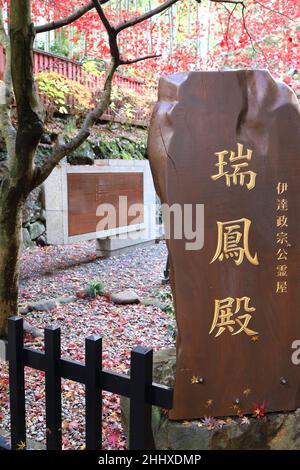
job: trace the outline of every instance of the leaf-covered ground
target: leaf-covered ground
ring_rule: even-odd
[[[127,254],[104,260],[96,258],[94,241],[75,245],[58,247],[33,248],[23,253],[21,267],[20,304],[36,300],[47,299],[67,295],[74,295],[86,287],[88,282],[96,278],[104,282],[109,292],[117,292],[131,287],[143,298],[155,295],[160,291],[168,289],[161,286],[162,275],[167,255],[164,243],[134,250]],[[50,325],[57,325],[61,327],[62,335],[62,356],[84,362],[84,338],[91,334],[100,334],[103,339],[103,364],[105,368],[124,373],[128,371],[131,348],[140,344],[156,349],[168,347],[174,343],[169,330],[174,326],[174,318],[156,306],[139,304],[122,306],[115,305],[104,297],[98,297],[93,300],[81,299],[50,312],[31,312],[26,317],[29,323],[40,328]],[[84,386],[63,379],[63,444],[65,449],[80,449],[84,444]],[[26,373],[27,424],[28,436],[39,442],[44,442],[46,433],[45,416],[44,374],[27,368]],[[119,397],[106,393],[104,397],[104,436],[103,447],[107,449],[124,449],[126,445],[120,421]],[[8,403],[8,389],[7,366],[0,362],[0,428],[9,430]],[[38,348],[43,348],[43,340],[35,340],[26,334],[26,344]]]

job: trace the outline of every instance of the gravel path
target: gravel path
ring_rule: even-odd
[[[74,295],[85,288],[88,282],[96,278],[104,282],[109,292],[117,292],[131,287],[143,298],[155,295],[159,292],[168,292],[169,288],[160,285],[167,254],[164,243],[136,249],[127,254],[104,260],[96,258],[94,241],[69,246],[37,248],[30,249],[23,253],[21,266],[20,303],[52,298],[65,295]],[[103,355],[104,367],[124,373],[128,368],[131,348],[139,344],[157,349],[173,345],[170,329],[174,324],[173,318],[155,306],[147,306],[140,304],[121,306],[114,305],[103,296],[92,300],[80,299],[67,305],[61,306],[50,312],[32,312],[25,317],[29,323],[39,328],[54,324],[61,327],[62,335],[62,355],[84,362],[84,338],[91,334],[100,334],[103,339]],[[65,449],[80,449],[84,443],[84,386],[63,379],[63,444]],[[28,436],[44,443],[45,429],[44,374],[33,370],[26,370]],[[105,393],[104,404],[104,438],[103,447],[107,449],[125,449],[125,441],[120,422],[119,398]],[[5,364],[0,363],[0,428],[8,429],[8,389],[7,368]],[[32,346],[33,339],[26,335],[26,342]],[[35,347],[43,347],[37,342]]]

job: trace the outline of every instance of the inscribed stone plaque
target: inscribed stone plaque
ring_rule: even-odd
[[[144,213],[132,216],[125,210],[123,214],[120,214],[120,197],[126,197],[126,203],[128,208],[135,204],[143,204],[143,173],[123,173],[69,173],[67,177],[68,189],[68,235],[73,236],[88,233],[93,233],[97,231],[97,226],[101,221],[101,217],[97,215],[97,208],[102,204],[110,204],[116,209],[116,216],[109,220],[109,229],[143,223],[144,219]],[[104,217],[108,216],[105,213]]]
[[[248,71],[241,70],[221,72],[193,72],[161,78],[159,89],[159,99],[153,114],[149,137],[149,156],[157,190],[163,203],[185,205],[204,204],[204,247],[199,250],[186,250],[186,238],[176,239],[173,234],[167,242],[171,260],[171,281],[175,302],[178,328],[175,396],[171,419],[188,419],[206,416],[224,416],[251,413],[259,406],[266,411],[294,410],[300,402],[300,353],[300,281],[300,124],[299,107],[294,93],[284,84],[275,81],[266,70]]]

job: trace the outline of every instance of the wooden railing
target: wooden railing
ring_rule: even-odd
[[[56,72],[61,74],[67,78],[78,82],[86,86],[94,94],[97,90],[101,90],[103,85],[104,79],[103,75],[95,75],[85,72],[79,62],[51,53],[38,49],[34,49],[33,57],[34,65],[34,73],[37,74],[41,72]],[[114,79],[114,84],[120,87],[128,88],[134,90],[140,94],[144,94],[144,85],[143,81],[123,76],[119,74],[115,74]],[[145,113],[141,111],[137,111],[132,121],[133,124],[142,125],[146,125]],[[5,61],[5,54],[3,49],[0,45],[0,80],[3,80]],[[114,120],[118,122],[120,121],[113,111],[109,108],[102,117],[103,120]]]
[[[170,410],[173,405],[173,392],[171,388],[152,382],[153,353],[151,349],[138,346],[131,353],[130,375],[122,375],[102,368],[102,341],[100,337],[95,335],[86,338],[85,345],[85,364],[61,357],[60,338],[60,328],[52,326],[45,329],[45,348],[44,352],[25,347],[23,343],[23,319],[19,317],[12,317],[8,322],[7,358],[9,363],[9,380],[11,439],[7,442],[0,438],[0,450],[17,450],[21,447],[26,449],[26,433],[25,378],[24,371],[26,366],[45,373],[46,441],[47,450],[62,450],[62,378],[68,379],[85,385],[85,430],[86,450],[100,450],[102,443],[102,390],[130,398],[129,450],[155,449],[152,429],[152,406],[156,406]]]
[[[44,71],[53,72],[51,71],[57,72],[70,79],[85,85],[93,91],[100,88],[103,83],[103,77],[95,75],[88,75],[82,68],[80,62],[75,61],[55,54],[46,52],[38,49],[34,49],[34,73],[36,74]],[[129,88],[141,93],[143,92],[143,82],[131,78],[116,74],[114,80],[117,85]],[[0,75],[1,77],[1,70]]]

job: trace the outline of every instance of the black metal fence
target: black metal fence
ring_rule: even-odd
[[[78,362],[61,358],[60,327],[53,327],[45,328],[45,353],[23,346],[23,320],[19,317],[9,318],[8,332],[7,353],[9,365],[10,414],[11,422],[11,443],[10,447],[0,438],[0,449],[18,449],[22,447],[26,448],[26,428],[24,366],[45,372],[46,426],[46,444],[47,450],[62,450],[62,416],[61,379],[65,378],[85,385],[85,432],[86,450],[101,450],[102,438],[102,390],[130,398],[129,429],[129,449],[134,450],[155,448],[151,425],[152,405],[167,409],[172,409],[173,390],[169,388],[152,382],[153,350],[139,346],[132,350],[130,376],[114,373],[102,368],[102,341],[100,337],[95,335],[87,337],[85,341],[85,364]]]

